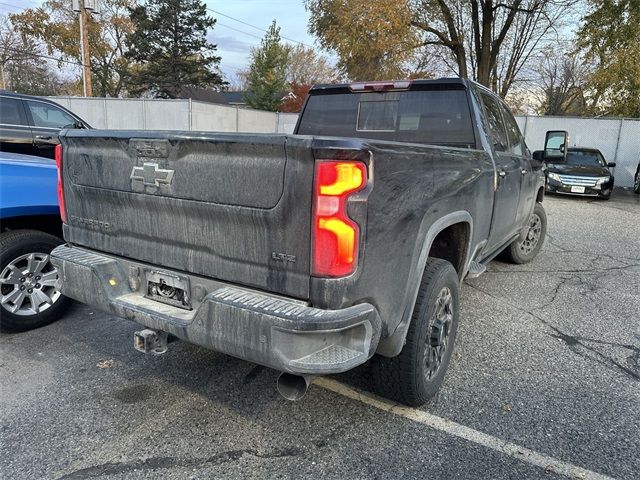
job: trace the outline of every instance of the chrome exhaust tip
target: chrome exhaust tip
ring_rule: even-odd
[[[282,372],[278,378],[277,383],[277,389],[281,396],[290,401],[296,401],[303,398],[315,377],[308,375],[297,375],[285,372]]]

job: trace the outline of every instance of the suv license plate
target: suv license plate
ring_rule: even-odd
[[[574,193],[585,193],[585,187],[581,186],[572,186],[571,188],[571,192]]]

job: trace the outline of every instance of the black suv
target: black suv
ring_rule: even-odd
[[[0,90],[0,151],[45,157],[54,159],[54,148],[59,143],[58,136],[59,131],[65,128],[91,128],[87,123],[71,112],[52,101],[39,97],[18,94],[6,91]]]

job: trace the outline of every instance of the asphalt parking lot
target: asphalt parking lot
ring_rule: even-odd
[[[372,397],[366,366],[348,374],[317,381],[301,402],[288,403],[275,392],[276,372],[177,341],[164,356],[145,356],[132,349],[132,335],[137,325],[76,304],[59,323],[27,333],[1,336],[0,374],[0,466],[3,479],[148,478],[564,478],[638,478],[640,464],[640,197],[620,190],[610,201],[555,196],[545,198],[550,230],[543,250],[532,264],[521,266],[493,262],[484,275],[463,285],[461,324],[454,359],[440,395],[420,410],[398,407]]]

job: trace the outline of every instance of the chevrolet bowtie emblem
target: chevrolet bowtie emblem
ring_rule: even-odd
[[[174,170],[166,169],[159,169],[157,163],[145,162],[142,167],[134,166],[130,176],[132,181],[141,181],[146,186],[151,186],[160,187],[160,184],[170,185],[172,181],[174,173]]]

